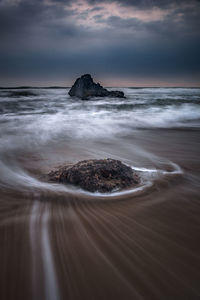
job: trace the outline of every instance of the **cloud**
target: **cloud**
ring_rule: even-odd
[[[142,76],[157,76],[177,74],[179,76],[200,76],[200,60],[199,56],[200,46],[200,38],[199,1],[192,1],[188,4],[184,1],[155,1],[102,0],[99,6],[99,1],[91,0],[86,1],[80,0],[75,1],[57,0],[44,0],[31,2],[26,0],[10,1],[0,0],[0,34],[1,38],[0,53],[0,79],[12,77],[37,77],[41,76],[44,80],[48,77],[56,78],[67,77],[84,72],[90,72],[104,76]]]
[[[142,9],[151,9],[154,7],[165,9],[171,6],[179,6],[188,5],[189,2],[190,4],[190,6],[194,6],[200,2],[199,0],[189,0],[191,1],[185,0],[167,0],[163,1],[159,0],[102,0],[101,3],[117,3],[121,5],[122,6],[133,6]],[[87,2],[93,5],[98,4],[99,2],[99,0],[87,0]]]

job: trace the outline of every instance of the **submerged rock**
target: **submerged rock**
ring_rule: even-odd
[[[118,160],[110,159],[100,160],[87,160],[81,161],[71,166],[66,166],[61,168],[56,171],[49,172],[49,179],[54,182],[66,183],[71,184],[78,186],[87,191],[94,192],[98,191],[103,193],[108,192],[115,190],[126,188],[132,185],[135,185],[139,183],[139,178],[137,174],[133,171],[131,167],[127,166]]]
[[[75,96],[80,98],[83,100],[87,99],[91,97],[104,97],[108,96],[111,97],[115,97],[124,98],[124,93],[120,91],[109,91],[101,86],[99,83],[94,83],[94,82],[90,74],[87,74],[83,75],[75,81],[69,92],[70,97],[71,96]]]

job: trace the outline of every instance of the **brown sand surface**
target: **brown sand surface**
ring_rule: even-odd
[[[62,164],[62,160],[71,162],[91,158],[113,157],[138,167],[168,169],[167,160],[171,161],[182,168],[184,174],[164,176],[155,180],[151,186],[140,192],[118,195],[112,197],[82,194],[78,192],[56,192],[49,190],[32,188],[29,192],[12,188],[2,189],[0,199],[0,300],[7,300],[47,300],[68,299],[72,300],[133,299],[160,300],[187,299],[200,300],[200,199],[199,195],[200,179],[200,164],[199,153],[200,139],[199,130],[139,130],[132,135],[118,141],[99,141],[93,144],[62,146],[45,152],[45,160],[39,154],[19,156],[19,160],[28,171],[38,178],[43,173]]]

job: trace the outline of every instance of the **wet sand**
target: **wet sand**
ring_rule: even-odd
[[[177,130],[156,130],[134,130],[133,135],[117,139],[75,144],[65,144],[53,147],[45,152],[45,158],[37,153],[23,155],[19,152],[18,159],[26,169],[37,178],[43,173],[67,160],[71,162],[89,158],[107,156],[120,159],[127,163],[146,168],[168,168],[166,161],[169,160],[176,164],[183,170],[183,174],[165,176],[155,180],[151,186],[138,193],[124,194],[112,197],[101,197],[78,193],[55,192],[35,189],[25,192],[7,188],[1,189],[0,213],[0,300],[31,299],[35,300],[80,299],[153,299],[200,299],[200,243],[199,239],[200,227],[200,199],[199,195],[200,179],[200,163],[199,154],[200,138],[199,131],[187,129]]]

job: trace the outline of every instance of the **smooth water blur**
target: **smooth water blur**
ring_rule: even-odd
[[[172,88],[122,88],[126,96],[126,99],[114,98],[96,98],[86,101],[69,97],[67,89],[60,88],[52,89],[0,89],[0,96],[0,170],[2,175],[2,185],[12,185],[12,177],[18,186],[20,181],[30,185],[31,178],[27,177],[24,169],[31,160],[36,164],[37,156],[43,156],[43,162],[47,165],[55,166],[67,159],[70,162],[78,160],[84,152],[88,152],[87,156],[97,156],[103,158],[115,155],[122,160],[128,159],[127,163],[132,165],[139,160],[131,157],[134,151],[137,157],[139,153],[143,161],[148,157],[156,163],[151,153],[147,152],[135,143],[131,145],[123,138],[141,133],[137,130],[162,129],[198,129],[200,125],[200,89]],[[112,143],[116,144],[114,148],[126,147],[125,154],[119,155],[107,147],[102,147],[103,143]],[[27,156],[26,166],[19,163],[19,159],[23,160]],[[67,158],[63,152],[58,159],[58,151],[65,152],[61,149],[66,149]],[[34,178],[33,186],[38,184]],[[102,141],[102,145],[94,145]],[[138,167],[144,167],[140,163]],[[53,165],[49,161],[54,161]],[[69,153],[71,147],[71,156]]]
[[[124,135],[131,133],[135,128],[169,128],[192,127],[199,127],[200,113],[200,89],[168,88],[146,88],[142,89],[124,88],[123,89],[127,99],[113,98],[95,98],[85,101],[69,97],[67,89],[38,89],[16,90],[0,90],[1,134],[8,138],[10,134],[23,136],[24,139],[30,137],[30,143],[44,143],[53,138],[71,137],[80,139],[91,138],[110,137]],[[38,137],[38,129],[41,133]],[[23,93],[27,93],[26,97]]]

